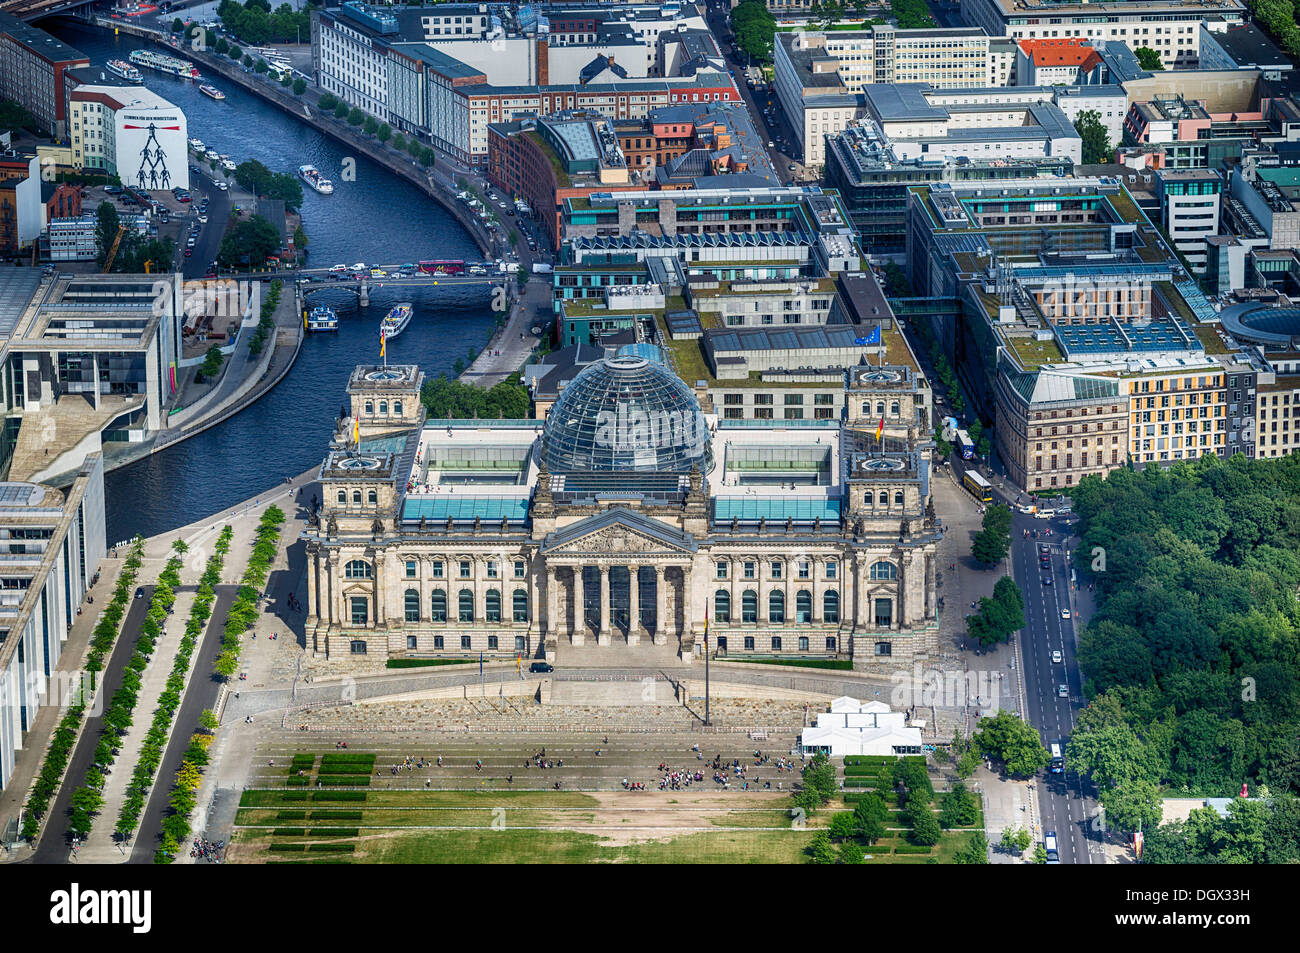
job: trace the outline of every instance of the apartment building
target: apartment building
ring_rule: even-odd
[[[1010,76],[1005,64],[1010,51],[999,43],[996,56],[990,56],[990,39],[982,30],[969,28],[902,30],[884,24],[862,31],[804,32],[778,31],[775,36],[773,88],[801,146],[805,165],[820,166],[824,160],[824,136],[841,132],[851,120],[861,116],[861,100],[858,94],[871,85],[901,83],[923,83],[935,88],[964,88],[1006,84]]]
[[[1063,4],[1042,0],[964,0],[961,7],[963,20],[972,26],[981,27],[992,36],[1009,36],[1018,40],[1035,39],[1086,38],[1095,41],[1118,41],[1132,49],[1147,47],[1156,50],[1167,68],[1189,68],[1198,65],[1202,20],[1218,18],[1230,26],[1246,23],[1246,4],[1240,0],[1115,0],[1098,3]]]
[[[41,130],[57,138],[66,136],[64,77],[65,70],[89,66],[89,59],[74,48],[11,14],[0,11],[0,98],[16,102],[30,113]]]

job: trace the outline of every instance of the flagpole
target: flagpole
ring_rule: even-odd
[[[709,653],[708,628],[708,610],[706,605],[704,631],[705,663],[705,675],[706,689],[704,726],[710,726],[710,708]]]

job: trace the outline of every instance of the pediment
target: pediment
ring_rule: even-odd
[[[616,510],[581,521],[554,533],[543,543],[542,552],[549,555],[582,554],[607,555],[691,555],[696,547],[694,539],[676,528],[628,510]]]

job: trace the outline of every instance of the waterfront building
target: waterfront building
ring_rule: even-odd
[[[719,421],[706,416],[691,389],[651,354],[629,353],[591,363],[563,388],[546,421],[412,421],[395,430],[392,419],[418,405],[420,374],[416,367],[358,367],[349,384],[350,409],[360,429],[360,447],[346,446],[353,425],[345,419],[321,469],[321,509],[307,531],[309,647],[344,668],[354,659],[409,657],[565,658],[594,652],[617,667],[627,646],[661,646],[664,660],[690,661],[702,653],[706,611],[710,649],[730,657],[837,657],[864,669],[907,664],[936,652],[935,551],[939,538],[929,497],[928,428],[919,412],[906,413],[916,384],[892,368],[861,368],[873,393],[891,392],[899,407],[880,443],[865,440],[864,401],[852,402],[847,427]]]
[[[41,707],[66,705],[67,689],[90,686],[61,684],[55,677],[70,630],[106,550],[103,463],[100,453],[89,454],[65,490],[30,482],[0,482],[0,550],[5,562],[4,586],[0,593],[0,791],[7,789],[19,757],[40,759],[40,750],[25,751],[24,741]]]
[[[149,191],[189,188],[188,134],[186,117],[181,109],[142,85],[77,85],[69,94],[70,124],[73,168],[79,172],[88,170],[119,176],[124,183]]]
[[[30,113],[41,130],[59,139],[67,135],[64,90],[64,72],[73,68],[89,66],[89,59],[74,48],[7,12],[0,11],[0,98],[16,102]]]
[[[1008,36],[1018,39],[1086,38],[1095,41],[1117,41],[1135,49],[1143,46],[1156,50],[1167,69],[1195,67],[1198,62],[1202,19],[1217,18],[1230,25],[1246,23],[1246,5],[1240,0],[1111,0],[1101,3],[1063,4],[1039,0],[965,0],[962,5],[962,19],[970,25],[981,27],[993,36]]]

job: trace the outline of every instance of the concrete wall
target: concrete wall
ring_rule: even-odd
[[[1129,102],[1142,102],[1157,98],[1181,96],[1188,100],[1202,101],[1209,112],[1237,112],[1250,111],[1258,108],[1258,90],[1260,70],[1167,70],[1153,73],[1149,78],[1133,80],[1122,84],[1129,95]]]

